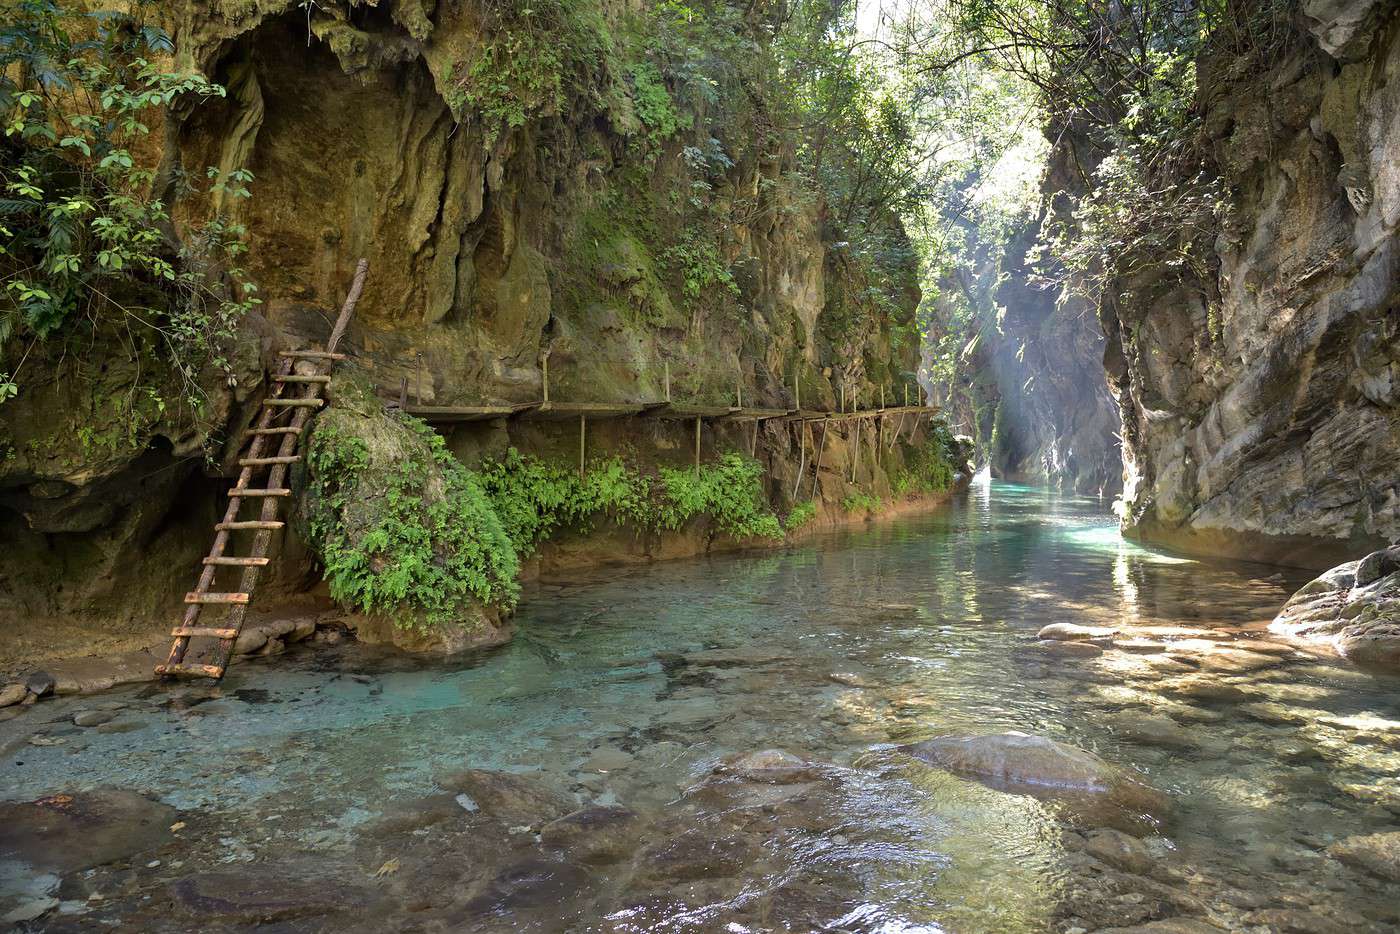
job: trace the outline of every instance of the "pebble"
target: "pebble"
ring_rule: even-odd
[[[1037,637],[1042,640],[1071,641],[1080,641],[1110,639],[1117,634],[1118,630],[1105,627],[1095,627],[1066,623],[1049,624],[1038,631]]]
[[[86,710],[76,713],[73,717],[73,723],[78,726],[83,727],[99,726],[115,719],[117,715],[115,711],[105,710]]]
[[[30,674],[24,682],[28,690],[35,695],[41,697],[52,692],[56,684],[56,679],[49,673],[40,671]]]

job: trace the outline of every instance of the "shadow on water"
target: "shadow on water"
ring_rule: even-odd
[[[230,929],[272,919],[288,930],[387,930],[409,918],[426,929],[468,930],[1017,932],[1119,926],[1181,915],[1247,927],[1249,912],[1294,911],[1351,930],[1393,930],[1397,908],[1380,880],[1324,854],[1337,839],[1400,827],[1400,684],[1269,644],[1259,628],[1301,580],[1275,568],[1171,558],[1123,541],[1098,502],[997,483],[924,518],[848,532],[777,552],[682,562],[539,587],[517,621],[517,641],[493,652],[434,665],[348,646],[236,667],[222,686],[131,691],[45,704],[32,715],[0,725],[2,797],[15,801],[117,785],[178,807],[181,827],[150,853],[76,872],[0,859],[0,912],[51,899],[36,928],[125,922],[141,930]],[[1072,808],[1062,794],[999,789],[910,758],[895,747],[941,734],[1009,731],[1037,734],[1085,749],[1172,796],[1172,816],[1150,829]],[[1034,632],[1053,622],[1117,628],[1119,646],[1069,657],[1036,648]],[[816,764],[756,778],[717,763],[771,747]],[[120,730],[73,726],[74,711],[113,704]]]

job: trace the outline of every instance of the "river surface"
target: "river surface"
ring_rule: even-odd
[[[33,930],[237,930],[270,921],[272,930],[422,930],[1018,932],[1090,931],[1175,917],[1230,930],[1400,930],[1400,889],[1323,852],[1343,837],[1400,829],[1400,682],[1279,647],[1261,628],[1306,575],[1260,566],[1181,560],[1124,543],[1099,502],[994,483],[928,516],[821,538],[783,551],[661,564],[529,589],[512,645],[471,659],[431,665],[351,645],[321,646],[235,666],[221,685],[142,686],[97,697],[54,700],[0,726],[0,799],[15,801],[113,786],[156,798],[173,808],[146,821],[170,824],[145,851],[93,869],[54,857],[48,870],[0,859],[0,911],[44,903]],[[1125,838],[1065,810],[1050,796],[1013,793],[915,761],[894,747],[933,736],[1013,731],[1048,737],[1092,752],[1172,796],[1172,815]],[[1035,645],[1037,629],[1059,621],[1123,629],[1103,654],[1062,656]],[[815,764],[778,782],[749,780],[722,762],[775,747]],[[97,728],[73,725],[75,711],[111,708],[117,718]],[[562,812],[591,807],[581,818],[550,825]],[[1092,840],[1129,846],[1117,858]]]

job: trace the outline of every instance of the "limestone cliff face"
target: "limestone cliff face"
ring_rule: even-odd
[[[1133,536],[1186,550],[1321,567],[1400,538],[1400,309],[1397,305],[1397,229],[1400,225],[1400,21],[1393,3],[1312,1],[1302,4],[1309,32],[1263,73],[1237,79],[1229,55],[1203,60],[1200,98],[1206,136],[1229,201],[1219,212],[1212,276],[1173,275],[1161,266],[1121,285],[1135,297],[1129,302],[1110,299],[1101,310],[1109,343],[1108,374],[1122,405],[1126,479],[1124,529]]]
[[[718,101],[667,90],[675,132],[660,134],[639,115],[639,70],[602,61],[580,64],[565,93],[504,126],[461,103],[462,65],[489,40],[483,4],[192,0],[163,7],[179,66],[200,70],[229,89],[226,99],[169,114],[156,186],[173,200],[176,228],[217,208],[248,225],[249,268],[264,303],[240,337],[237,386],[210,385],[216,437],[236,438],[260,398],[262,374],[277,347],[323,340],[358,257],[369,259],[371,275],[348,338],[352,355],[384,397],[445,406],[538,400],[548,356],[551,399],[624,403],[662,398],[667,370],[676,401],[721,404],[791,406],[834,407],[841,392],[869,404],[883,385],[895,396],[916,366],[914,342],[902,338],[919,297],[913,266],[876,277],[828,221],[820,198],[800,181],[795,144],[767,124],[761,88],[721,87]],[[236,442],[212,448],[213,463],[204,465],[198,434],[161,411],[95,456],[74,432],[102,415],[96,396],[138,392],[146,376],[138,367],[98,359],[104,380],[37,375],[5,409],[0,437],[0,622],[23,630],[35,620],[93,621],[107,630],[140,624],[172,610],[203,552]],[[774,502],[811,497],[839,503],[851,478],[878,495],[890,488],[885,464],[844,454],[852,439],[832,438],[818,489],[795,483],[797,465],[812,462],[812,439],[770,424],[755,436],[735,426],[705,438],[705,449],[750,448],[771,467]],[[513,444],[577,456],[571,429],[486,423],[457,432],[449,443],[468,459]],[[656,456],[688,457],[689,427],[654,423],[592,430],[589,443],[643,446]],[[225,205],[216,192],[174,200],[185,179],[202,177],[206,166],[253,172],[252,199]],[[639,5],[603,3],[587,11],[614,30]],[[55,411],[81,415],[64,429]]]

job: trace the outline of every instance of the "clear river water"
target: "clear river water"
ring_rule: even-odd
[[[96,867],[0,861],[0,910],[42,902],[33,930],[355,930],[1081,932],[1152,923],[1161,931],[1400,931],[1400,886],[1329,856],[1325,849],[1348,836],[1400,829],[1400,682],[1280,646],[1262,628],[1306,574],[1262,566],[1183,560],[1121,541],[1113,518],[1099,502],[998,483],[976,487],[935,514],[823,537],[785,550],[630,568],[529,588],[512,645],[471,658],[430,664],[345,643],[237,665],[221,685],[138,686],[98,697],[57,699],[0,726],[0,799],[15,801],[117,786],[174,807],[150,817],[159,832],[141,854]],[[935,768],[896,748],[931,736],[1014,731],[1051,738],[1087,750],[1171,796],[1171,815],[1143,824],[1088,819],[1048,794],[1029,795]],[[1115,644],[1066,655],[1035,640],[1040,627],[1059,622],[1116,627]],[[762,749],[783,749],[812,765],[762,780],[723,763]],[[116,712],[101,728],[74,726],[75,711]]]

